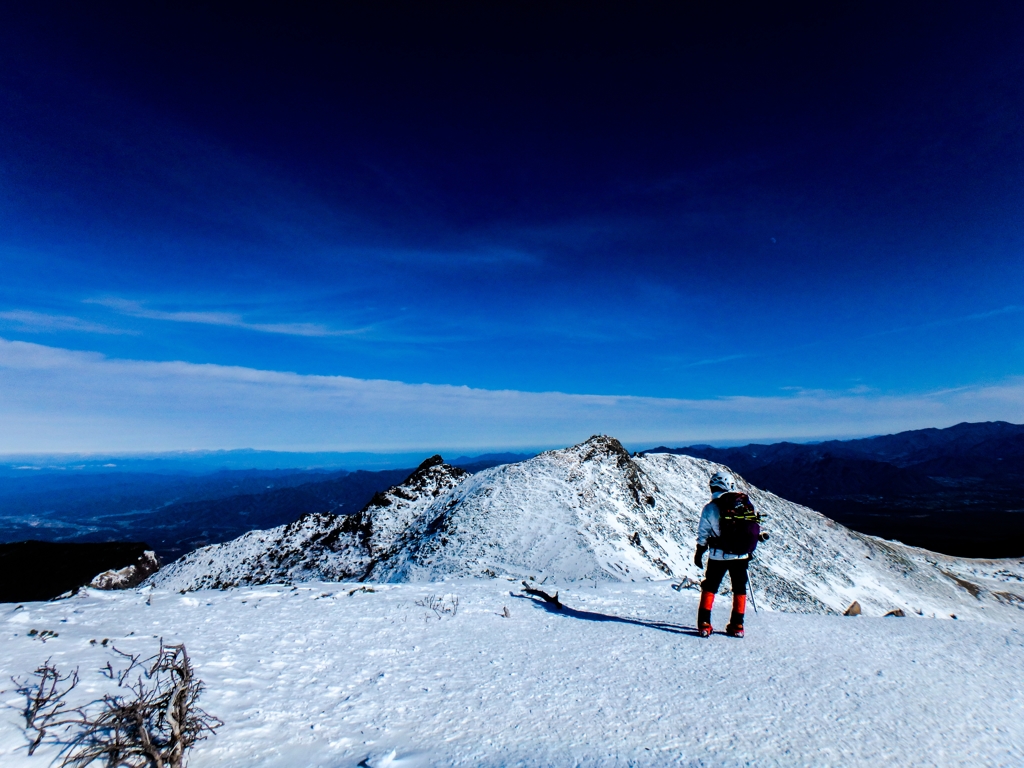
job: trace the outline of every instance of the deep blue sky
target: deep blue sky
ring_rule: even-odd
[[[191,4],[45,5],[4,13],[0,42],[0,338],[136,361],[180,361],[265,370],[502,390],[695,399],[785,397],[808,390],[894,398],[1003,384],[1024,373],[1024,4],[815,3],[815,11],[751,12],[737,6],[708,15],[634,8],[550,10],[543,4],[348,4],[344,17],[266,3],[231,12]],[[1013,404],[991,417],[1022,420]],[[817,432],[859,431],[853,421]],[[783,419],[772,435],[798,435]],[[240,438],[196,447],[241,447]]]

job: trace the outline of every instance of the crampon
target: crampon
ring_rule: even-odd
[[[726,628],[726,634],[730,637],[742,638],[744,635],[744,629],[742,624],[735,625],[730,623]]]

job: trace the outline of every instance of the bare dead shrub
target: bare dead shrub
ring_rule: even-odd
[[[457,595],[447,595],[443,596],[429,595],[415,602],[416,605],[427,609],[433,612],[439,620],[447,616],[453,617],[457,614],[459,603],[459,599]]]
[[[36,681],[29,683],[16,682],[19,692],[26,697],[25,717],[26,727],[32,738],[28,754],[33,753],[49,732],[51,740],[60,745],[61,768],[81,768],[98,760],[113,768],[183,768],[187,754],[194,744],[214,733],[224,723],[198,707],[198,700],[204,688],[203,682],[197,678],[184,645],[164,645],[162,640],[159,651],[146,659],[114,649],[128,664],[116,671],[109,661],[103,672],[116,683],[121,693],[110,695],[81,707],[71,707],[66,700],[79,681],[78,669],[64,676],[48,661],[35,670]]]
[[[36,669],[34,673],[38,678],[38,682],[33,685],[23,685],[16,680],[18,694],[25,695],[26,701],[24,712],[27,728],[35,734],[28,751],[29,755],[33,754],[45,736],[47,727],[63,724],[60,719],[80,712],[68,708],[64,698],[79,684],[78,669],[66,675],[61,675],[48,659],[45,663]]]

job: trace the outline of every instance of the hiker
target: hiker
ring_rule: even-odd
[[[706,574],[701,586],[701,594],[697,622],[699,636],[706,637],[712,634],[711,613],[715,597],[725,573],[729,571],[733,592],[733,602],[731,618],[725,630],[728,636],[741,638],[744,634],[743,623],[746,603],[747,571],[751,556],[758,542],[767,540],[768,535],[760,531],[760,515],[756,512],[747,495],[736,490],[736,481],[729,472],[719,471],[710,478],[711,501],[703,508],[698,528],[697,545],[694,561],[698,567],[703,568],[703,554],[710,549]]]

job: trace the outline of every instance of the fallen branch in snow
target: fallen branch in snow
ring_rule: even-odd
[[[683,589],[688,589],[699,590],[701,581],[692,579],[688,577],[684,577],[679,583],[670,585],[676,591],[680,591]]]
[[[61,746],[61,768],[81,768],[95,761],[126,768],[183,768],[186,754],[195,743],[216,732],[223,722],[198,707],[197,701],[204,688],[202,681],[197,678],[184,645],[164,646],[161,640],[159,652],[146,659],[113,649],[129,663],[118,672],[109,662],[103,671],[127,695],[109,695],[81,707],[69,707],[67,697],[79,682],[78,668],[64,676],[48,661],[34,671],[39,681],[33,684],[17,682],[19,691],[27,700],[24,712],[27,730],[36,734],[28,750],[30,755],[53,729],[63,728],[68,737],[64,739],[51,735],[51,740]]]
[[[562,605],[559,600],[557,591],[553,596],[543,591],[531,588],[524,580],[522,583],[525,592],[529,595],[539,597],[543,599],[546,602],[553,604],[557,609],[561,609]]]

